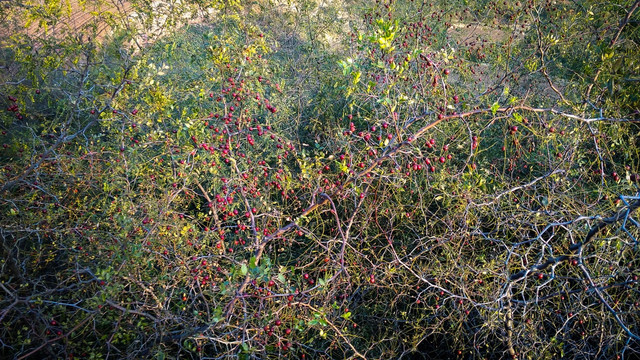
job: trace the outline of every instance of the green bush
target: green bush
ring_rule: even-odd
[[[0,195],[0,293],[0,355],[4,358],[438,358],[587,358],[636,357],[640,351],[638,277],[639,135],[637,2],[465,1],[286,2],[264,1],[167,1],[167,9],[144,1],[45,1],[3,3],[0,71]]]

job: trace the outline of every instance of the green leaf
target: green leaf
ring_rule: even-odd
[[[512,115],[516,121],[521,122],[522,122],[522,116],[517,113],[514,112]]]
[[[351,74],[353,78],[353,83],[354,85],[358,83],[360,81],[361,73],[360,71],[356,71]]]
[[[493,115],[495,115],[500,106],[499,106],[498,102],[496,102],[492,105],[491,110]]]
[[[247,266],[246,264],[242,264],[241,267],[241,273],[243,276],[247,274],[248,270]]]
[[[211,320],[212,320],[213,323],[216,323],[222,320],[222,310],[218,308],[216,308],[214,312],[214,314]]]
[[[338,64],[342,67],[343,71],[343,75],[345,75],[345,76],[351,72],[352,70],[352,66],[353,60],[349,58],[348,57],[347,61],[342,60],[338,61]]]
[[[349,173],[349,169],[344,162],[337,162],[339,166],[341,171],[344,173]]]
[[[351,316],[352,313],[350,312],[349,312],[342,314],[341,317],[346,320],[348,320]]]

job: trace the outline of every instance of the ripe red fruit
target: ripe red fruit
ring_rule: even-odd
[[[444,69],[444,73],[445,75],[449,75],[450,74],[450,70],[448,69]]]
[[[288,328],[285,330],[285,334],[287,335],[290,335],[292,331],[290,328]]]
[[[268,282],[268,286],[271,287],[275,286],[275,282],[272,280],[271,280]]]

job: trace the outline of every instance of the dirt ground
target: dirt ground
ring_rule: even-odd
[[[45,24],[29,20],[30,14],[42,14],[42,8],[35,7],[15,6],[7,7],[15,12],[4,19],[0,18],[0,36],[5,35],[18,31],[25,31],[36,38],[68,36],[69,32],[88,41],[88,36],[94,32],[91,26],[96,26],[97,40],[102,40],[112,31],[110,24],[117,23],[136,28],[138,35],[137,39],[140,44],[145,44],[154,40],[163,35],[164,23],[173,12],[172,6],[178,5],[180,1],[156,0],[151,2],[149,13],[153,14],[152,22],[143,27],[141,23],[145,21],[130,2],[125,0],[107,0],[103,1],[89,0],[61,0],[62,5],[59,9],[59,22]],[[186,23],[202,22],[203,16],[194,18],[188,13],[181,22]],[[2,34],[2,27],[6,33]]]
[[[98,38],[102,38],[109,33],[108,17],[114,15],[118,17],[128,16],[132,10],[132,6],[129,2],[118,0],[110,0],[100,5],[94,1],[86,1],[82,6],[80,0],[66,0],[61,8],[62,15],[58,24],[47,24],[46,26],[35,21],[28,25],[28,17],[30,12],[39,12],[38,8],[24,9],[21,15],[22,26],[26,28],[27,33],[35,37],[48,36],[68,35],[68,31],[72,31],[77,35],[88,36],[87,26],[92,23],[97,24],[97,30]]]

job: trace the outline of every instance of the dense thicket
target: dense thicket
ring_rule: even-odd
[[[0,254],[0,358],[155,358],[298,358],[605,359],[640,356],[639,236],[640,108],[640,1],[323,1],[25,0],[0,3]]]

